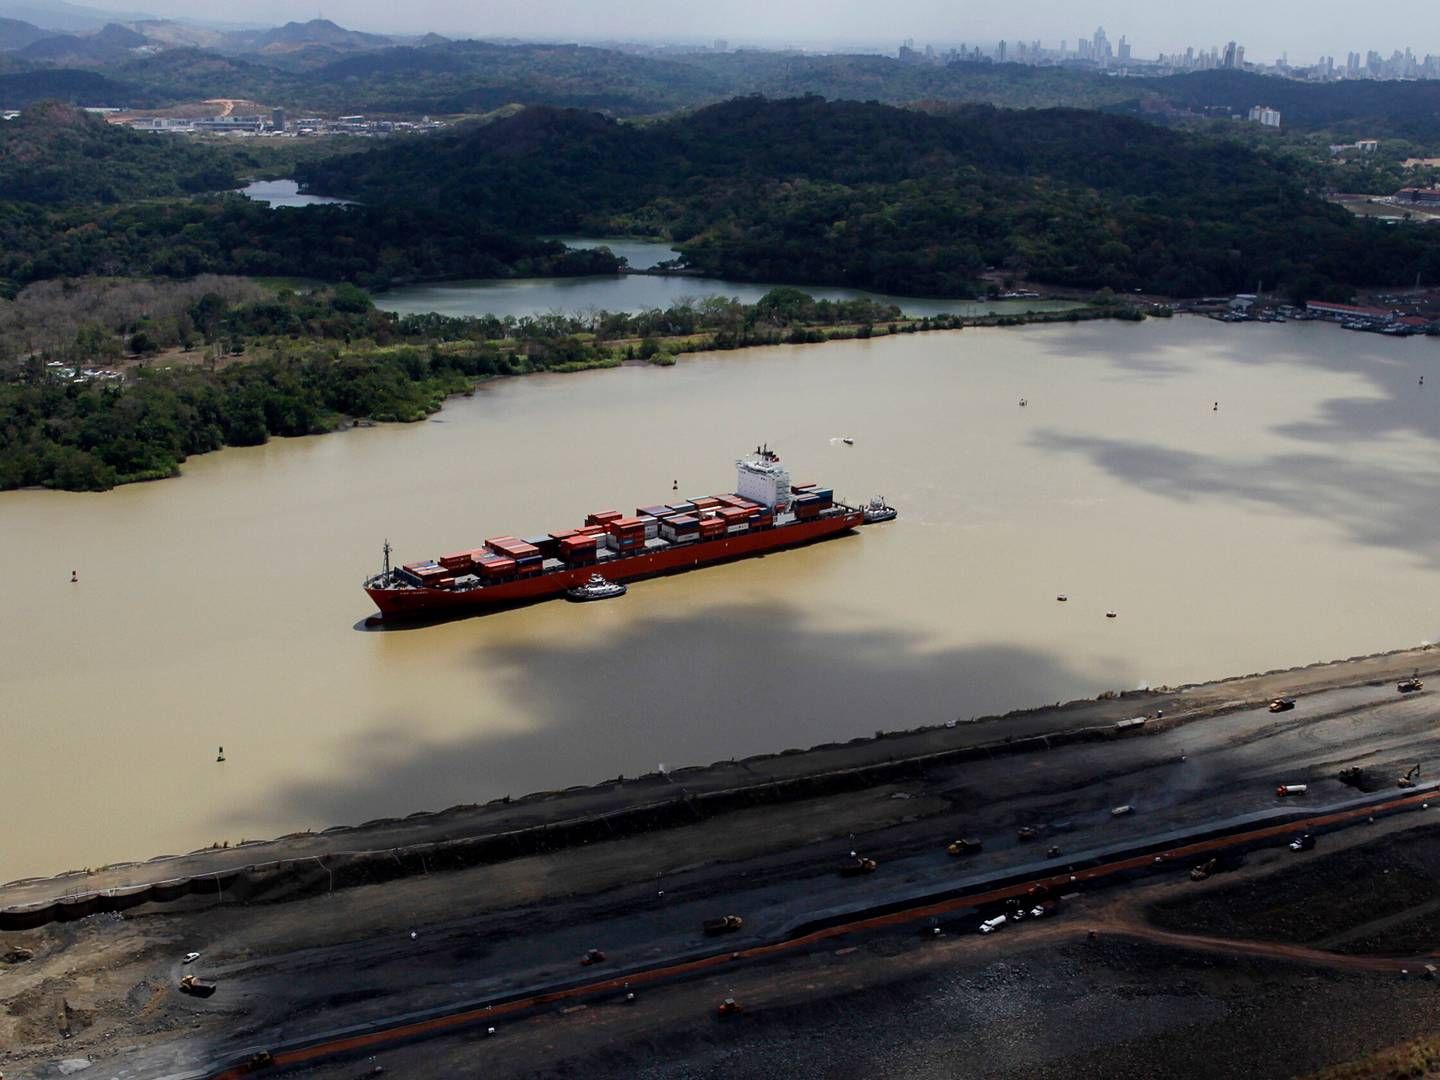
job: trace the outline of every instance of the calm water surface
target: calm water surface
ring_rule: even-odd
[[[293,180],[274,180],[270,181],[255,181],[238,191],[252,200],[267,202],[272,208],[289,207],[299,207],[315,205],[350,205],[350,200],[299,193],[299,184]]]
[[[670,306],[682,300],[723,296],[754,304],[776,285],[736,282],[723,279],[685,276],[614,275],[589,277],[454,281],[403,287],[375,295],[376,306],[402,314],[437,312],[448,316],[511,315],[516,317],[554,312],[581,313],[591,310],[631,313]],[[816,298],[834,300],[868,298],[883,304],[897,304],[906,314],[918,317],[941,314],[979,315],[1067,309],[1078,305],[1068,302],[1033,300],[982,302],[912,298],[831,286],[799,286]],[[555,237],[572,248],[610,247],[615,254],[625,256],[633,268],[645,270],[677,255],[667,243],[619,238]]]
[[[0,561],[8,568],[0,711],[6,778],[0,789],[0,880],[431,808],[911,726],[1140,685],[1180,682],[1415,644],[1440,635],[1440,380],[1435,339],[1386,340],[1317,324],[1221,326],[1197,319],[959,332],[689,357],[670,370],[643,367],[495,382],[431,420],[226,451],[192,460],[182,478],[97,494],[26,492],[0,494]],[[377,634],[354,628],[371,610],[359,586],[388,536],[403,560],[578,523],[587,511],[665,500],[676,478],[687,496],[731,488],[734,457],[764,439],[779,448],[795,473],[857,499],[882,491],[903,510],[899,521],[811,548],[635,585],[623,600],[577,607],[560,602],[427,628]]]

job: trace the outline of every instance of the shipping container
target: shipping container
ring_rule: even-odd
[[[791,494],[799,494],[806,493],[817,486],[813,483],[806,483],[802,484],[792,484],[791,489]]]
[[[479,564],[479,569],[483,577],[500,577],[508,575],[515,571],[516,565],[513,559],[505,558],[496,558]]]
[[[606,510],[589,514],[585,521],[585,525],[603,525],[615,520],[619,519],[624,516],[618,511],[614,510]]]
[[[699,518],[692,515],[680,515],[670,519],[670,524],[677,529],[693,529],[698,527],[699,523]]]
[[[693,502],[684,501],[673,504],[667,504],[670,510],[676,513],[689,514],[693,514],[697,508]]]
[[[720,502],[719,498],[712,496],[694,499],[691,501],[695,507],[701,509],[711,508],[719,506]]]
[[[664,516],[672,509],[663,504],[652,506],[636,508],[636,517],[645,517],[647,516],[657,518]]]
[[[810,493],[823,500],[829,500],[833,499],[833,489],[827,489],[815,488]]]

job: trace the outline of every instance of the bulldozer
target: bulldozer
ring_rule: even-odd
[[[1420,772],[1420,766],[1417,762],[1411,769],[1401,776],[1398,776],[1396,781],[1397,787],[1404,788],[1409,788],[1414,787],[1417,778]]]

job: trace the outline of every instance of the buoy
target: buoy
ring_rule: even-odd
[[[672,491],[679,491],[678,484],[678,480],[674,480],[672,484]]]
[[[78,583],[78,571],[72,570],[71,583]]]
[[[224,754],[223,745],[218,748],[216,763],[224,762],[226,759]]]

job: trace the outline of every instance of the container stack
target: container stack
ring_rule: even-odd
[[[794,512],[797,520],[802,521],[812,520],[818,517],[822,508],[818,496],[808,493],[798,495],[794,502]]]
[[[608,526],[609,524],[622,518],[623,516],[619,511],[613,510],[606,510],[589,514],[585,521],[585,526]]]
[[[597,544],[596,537],[592,535],[573,534],[558,541],[559,555],[564,562],[572,566],[594,564],[597,556]]]
[[[659,536],[673,543],[684,543],[696,540],[699,536],[700,522],[698,518],[691,514],[675,514],[662,520],[659,525]]]
[[[673,504],[668,504],[668,510],[673,514],[695,515],[697,508],[693,502],[684,501]]]
[[[443,565],[432,560],[418,563],[406,564],[401,569],[422,585],[433,587],[438,587],[441,580],[452,575],[452,571],[446,569]]]
[[[515,560],[511,558],[491,552],[483,557],[477,562],[476,567],[483,582],[491,583],[513,577],[516,570]]]
[[[718,516],[700,518],[700,539],[705,540],[723,536],[725,532],[725,525],[724,520]]]
[[[724,530],[728,535],[747,531],[749,527],[749,516],[747,510],[737,506],[724,506],[718,512],[718,516],[725,526]]]
[[[646,537],[644,522],[638,518],[620,517],[609,522],[607,528],[609,539],[608,546],[619,554],[623,555],[632,553],[643,548]]]
[[[473,566],[474,562],[473,552],[466,551],[442,556],[439,561],[441,566],[449,571],[461,574],[469,572]]]

